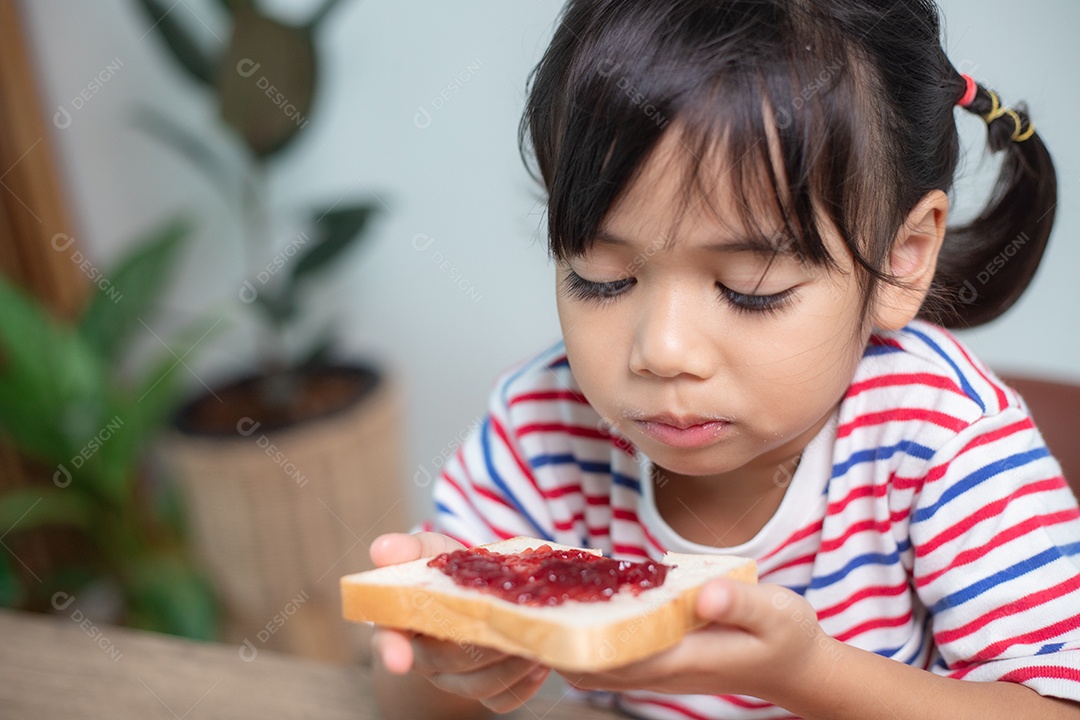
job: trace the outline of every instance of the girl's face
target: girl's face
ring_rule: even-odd
[[[862,297],[849,254],[835,235],[826,239],[840,269],[829,270],[802,264],[793,253],[765,254],[749,245],[734,219],[739,217],[722,170],[716,169],[710,196],[684,200],[681,158],[687,154],[675,132],[668,132],[635,182],[608,215],[590,252],[558,265],[557,305],[571,368],[591,406],[660,467],[679,475],[749,477],[748,472],[773,474],[779,465],[796,456],[826,422],[848,387],[870,332],[861,319]]]

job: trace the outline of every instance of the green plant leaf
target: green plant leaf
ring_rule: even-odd
[[[94,520],[94,508],[84,495],[71,489],[43,486],[14,490],[0,497],[0,534],[5,535],[11,532],[22,532],[46,525],[67,525],[82,528],[88,528]]]
[[[370,202],[327,210],[315,215],[316,241],[310,249],[292,263],[290,281],[294,285],[304,278],[317,272],[335,260],[361,238],[364,228],[376,210],[376,204]]]
[[[216,79],[223,120],[238,132],[257,157],[266,158],[277,153],[289,144],[308,123],[307,118],[315,95],[317,76],[317,59],[311,28],[288,25],[260,13],[252,7],[240,5],[234,8],[234,24],[232,37]]]
[[[18,580],[18,576],[9,560],[10,553],[0,548],[0,607],[17,607],[20,603],[24,593]]]
[[[178,16],[185,12],[190,12],[185,3],[162,3],[157,0],[137,0],[138,4],[143,7],[154,29],[159,32],[166,45],[178,63],[192,78],[209,87],[213,84],[216,68],[216,62],[207,52],[203,50],[182,23]]]
[[[80,448],[85,437],[96,430],[104,402],[105,368],[100,359],[73,328],[60,324],[50,316],[37,300],[0,276],[0,393],[6,400],[0,404],[0,424],[25,451],[54,462],[63,462]]]
[[[209,584],[187,563],[175,556],[157,554],[145,558],[129,568],[129,623],[137,627],[202,640],[215,640],[218,634],[217,622],[218,618],[216,602]]]
[[[239,199],[239,181],[235,167],[199,137],[176,123],[168,116],[149,107],[141,107],[136,110],[133,124],[172,148],[190,161],[226,196]]]
[[[174,219],[139,242],[120,262],[111,273],[111,287],[115,292],[95,292],[81,321],[80,330],[87,341],[106,363],[115,363],[122,355],[135,332],[144,331],[165,288],[167,277],[175,261],[176,254],[182,241],[191,232],[188,223],[179,219]]]

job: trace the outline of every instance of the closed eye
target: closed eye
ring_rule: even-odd
[[[612,299],[622,294],[636,283],[636,279],[631,277],[607,282],[600,282],[588,280],[583,278],[573,271],[569,271],[563,282],[564,289],[572,297],[582,300],[604,301]]]
[[[792,302],[797,287],[793,287],[779,293],[763,295],[741,293],[730,289],[717,282],[717,287],[723,299],[737,311],[745,313],[776,313]]]

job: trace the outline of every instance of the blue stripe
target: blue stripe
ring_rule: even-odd
[[[977,404],[984,413],[986,410],[986,406],[970,384],[958,365],[927,335],[910,327],[906,327],[905,331],[918,337],[949,364],[955,372],[961,386],[966,395]]]
[[[906,553],[911,547],[911,543],[910,538],[905,538],[897,543],[897,552],[900,554]]]
[[[935,453],[932,449],[914,442],[906,440],[895,445],[861,450],[854,453],[845,461],[834,465],[832,471],[832,478],[836,478],[844,474],[853,466],[865,462],[871,462],[889,458],[897,452],[903,452],[908,455],[923,459],[931,459]]]
[[[1051,547],[1029,558],[1019,562],[942,598],[928,609],[932,614],[936,614],[948,608],[957,606],[976,597],[1000,584],[1019,577],[1048,564],[1062,557],[1061,549],[1057,547]]]
[[[531,467],[536,468],[543,467],[549,465],[572,464],[577,464],[576,458],[571,454],[564,454],[560,455],[542,455],[529,458],[529,463]]]
[[[898,553],[894,551],[888,554],[882,553],[867,553],[853,557],[842,569],[833,573],[812,578],[809,588],[817,589],[831,585],[845,578],[850,572],[863,565],[872,564],[889,565],[898,563],[899,559]]]
[[[452,517],[457,517],[457,514],[445,504],[441,502],[436,502],[435,507],[437,514],[446,515]]]
[[[953,484],[931,505],[917,509],[912,515],[911,523],[917,523],[932,517],[942,506],[988,479],[1008,470],[1018,468],[1036,460],[1049,456],[1048,450],[1043,446],[1029,451],[1012,455],[989,464],[973,472],[961,480]]]
[[[522,367],[509,376],[500,389],[499,393],[504,405],[508,404],[508,391],[511,385],[517,381],[518,379],[541,363],[549,356],[557,351],[564,351],[564,342],[560,340],[545,351],[537,356],[524,363]],[[551,368],[562,366],[564,363],[554,363]]]
[[[897,646],[893,648],[876,650],[873,652],[887,658],[895,659],[899,662],[910,665],[919,657],[925,645],[927,635],[925,625],[920,634],[919,643],[915,650],[907,658],[894,658],[894,656],[902,650],[904,645]]]
[[[569,368],[569,363],[568,358],[563,358],[558,361],[550,364],[548,367],[549,369],[564,368]]]
[[[1034,655],[1041,655],[1054,653],[1058,651],[1064,647],[1065,643],[1061,642],[1062,643],[1055,643],[1042,646]]]
[[[641,491],[640,481],[638,479],[615,472],[612,472],[612,479],[614,484],[624,487],[640,495]]]
[[[1076,554],[1080,553],[1080,542],[1077,542],[1070,545],[1059,546],[1059,547],[1064,557],[1071,557]]]
[[[492,430],[490,417],[486,415],[481,430],[481,437],[484,461],[489,475],[494,483],[510,503],[514,505],[523,518],[527,520],[537,531],[537,537],[549,541],[554,540],[526,510],[518,498],[513,494],[505,481],[498,473],[492,461],[491,446],[491,436]]]
[[[868,345],[864,351],[863,356],[864,358],[905,351],[901,348],[887,345]]]

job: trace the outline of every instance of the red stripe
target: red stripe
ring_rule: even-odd
[[[480,512],[469,495],[464,490],[458,482],[450,476],[448,472],[444,470],[442,474],[442,479],[449,485],[458,492],[466,504],[472,511],[490,531],[501,539],[509,539],[516,535],[496,526],[489,521],[484,513]]]
[[[473,478],[464,459],[463,449],[459,449],[457,455],[458,463],[461,468],[466,480],[474,492],[488,500],[498,503],[513,511],[517,512],[517,510],[507,499],[488,488],[479,485]]]
[[[854,626],[846,631],[835,636],[836,639],[845,642],[861,634],[877,629],[893,627],[899,627],[905,625],[911,621],[913,616],[911,610],[900,616],[873,619]]]
[[[505,429],[495,416],[490,416],[491,424],[497,434],[513,458],[521,472],[525,476],[536,491],[541,494],[539,486],[530,468],[518,453],[514,443],[511,442]]]
[[[575,513],[570,519],[559,521],[553,519],[553,525],[556,530],[564,531],[568,531],[573,529],[576,523],[580,522],[584,522],[585,518],[584,512]]]
[[[880,425],[892,422],[906,422],[919,421],[933,424],[957,432],[967,427],[967,423],[962,420],[941,412],[920,408],[896,408],[890,410],[868,413],[840,426],[837,431],[837,439],[848,436],[855,430],[860,428]]]
[[[630,455],[634,455],[634,447],[625,439],[611,434],[598,428],[574,426],[561,423],[533,423],[518,427],[515,434],[519,437],[538,432],[545,432],[610,441],[613,446]]]
[[[926,542],[914,546],[916,558],[928,555],[945,543],[958,537],[982,521],[996,516],[1010,503],[1020,497],[1041,492],[1047,492],[1061,489],[1063,482],[1062,478],[1058,477],[1029,484],[1016,489],[1006,497],[988,504],[943,531]]]
[[[904,348],[895,338],[886,338],[876,335],[872,335],[869,339],[869,344],[875,346],[883,346],[892,347],[900,349]]]
[[[649,554],[645,549],[638,545],[618,544],[613,544],[612,549],[614,554],[629,555],[633,555],[646,558],[650,558]]]
[[[965,348],[950,334],[948,336],[951,341],[953,346],[962,354],[969,364],[984,381],[994,389],[999,404],[998,407],[1003,408],[1007,407],[1009,403],[1006,395],[1000,384],[992,381],[982,370],[973,358],[969,354]]]
[[[550,499],[556,499],[569,494],[582,494],[582,486],[576,483],[545,489],[542,492],[543,497]]]
[[[1080,574],[1053,586],[993,609],[972,621],[960,627],[935,633],[935,640],[939,645],[947,642],[951,642],[969,635],[995,620],[1013,615],[1045,604],[1061,596],[1080,588]]]
[[[1041,515],[1030,518],[1019,524],[1008,528],[1003,532],[994,536],[992,540],[978,547],[968,549],[961,552],[946,566],[916,579],[916,585],[920,587],[927,585],[949,570],[967,565],[985,555],[990,551],[1010,541],[1028,534],[1038,528],[1050,526],[1073,520],[1080,519],[1080,509],[1071,508],[1063,511]]]
[[[893,586],[883,585],[864,587],[841,602],[817,611],[817,616],[819,620],[839,614],[861,600],[873,597],[891,597],[903,594],[909,588],[906,581]]]
[[[609,536],[611,531],[609,526],[599,526],[597,527],[587,527],[587,531],[590,536]]]
[[[1001,653],[1016,645],[1042,643],[1061,636],[1064,631],[1075,631],[1080,623],[1080,614],[1077,614],[1036,630],[993,643],[974,655],[968,660],[957,664],[958,667],[964,668],[969,672],[975,665],[998,657]]]
[[[695,711],[676,702],[635,696],[629,693],[623,693],[624,700],[637,704],[652,705],[673,711],[693,720],[711,720],[712,716],[701,715]],[[737,707],[760,710],[776,707],[769,703],[753,700],[748,700],[732,695],[718,695],[713,697]],[[797,716],[787,715],[776,718],[776,720],[800,720]]]
[[[1022,668],[1011,671],[1000,678],[1001,681],[1008,682],[1021,683],[1034,678],[1048,678],[1069,680],[1080,682],[1080,670],[1074,668],[1057,665],[1047,665]]]
[[[876,521],[872,519],[868,519],[853,524],[847,527],[843,535],[823,540],[820,546],[820,551],[824,552],[828,551],[832,551],[841,547],[849,538],[858,533],[871,530],[875,530],[884,535],[888,533],[891,529],[891,523],[887,520]]]
[[[570,390],[550,390],[548,391],[535,391],[515,396],[508,401],[508,405],[512,406],[519,403],[528,402],[560,400],[566,400],[582,404],[589,404],[584,395],[578,392]]]
[[[779,545],[758,559],[759,564],[771,557],[786,547],[820,531],[823,525],[823,519],[819,519],[813,523],[795,532]]]
[[[646,539],[661,556],[667,551],[664,547],[648,530],[640,521],[637,515],[634,511],[624,508],[613,508],[613,519],[634,523],[642,532]],[[645,555],[651,557],[647,552]]]
[[[817,552],[811,552],[811,553],[789,560],[775,567],[769,569],[768,572],[770,574],[778,572],[782,570],[804,564],[811,563],[817,558]],[[763,570],[761,574],[765,574]]]
[[[827,505],[826,512],[826,516],[837,515],[843,512],[849,504],[855,500],[868,496],[875,497],[883,497],[886,495],[888,488],[886,484],[879,484],[875,485],[864,485],[853,488],[844,498],[833,502]]]
[[[1017,422],[975,438],[961,449],[947,462],[933,468],[924,477],[910,478],[895,476],[890,480],[899,489],[915,488],[919,490],[927,483],[933,482],[941,478],[946,473],[952,462],[970,450],[996,441],[1000,439],[1026,430],[1035,428],[1033,421],[1029,418],[1025,418]]]
[[[845,396],[850,398],[869,390],[889,387],[914,385],[946,390],[967,398],[966,394],[951,378],[928,373],[916,373],[906,374],[898,373],[874,377],[864,381],[851,384]]]
[[[590,495],[583,493],[583,497],[585,498],[587,504],[591,506],[610,505],[610,497],[607,495]]]

